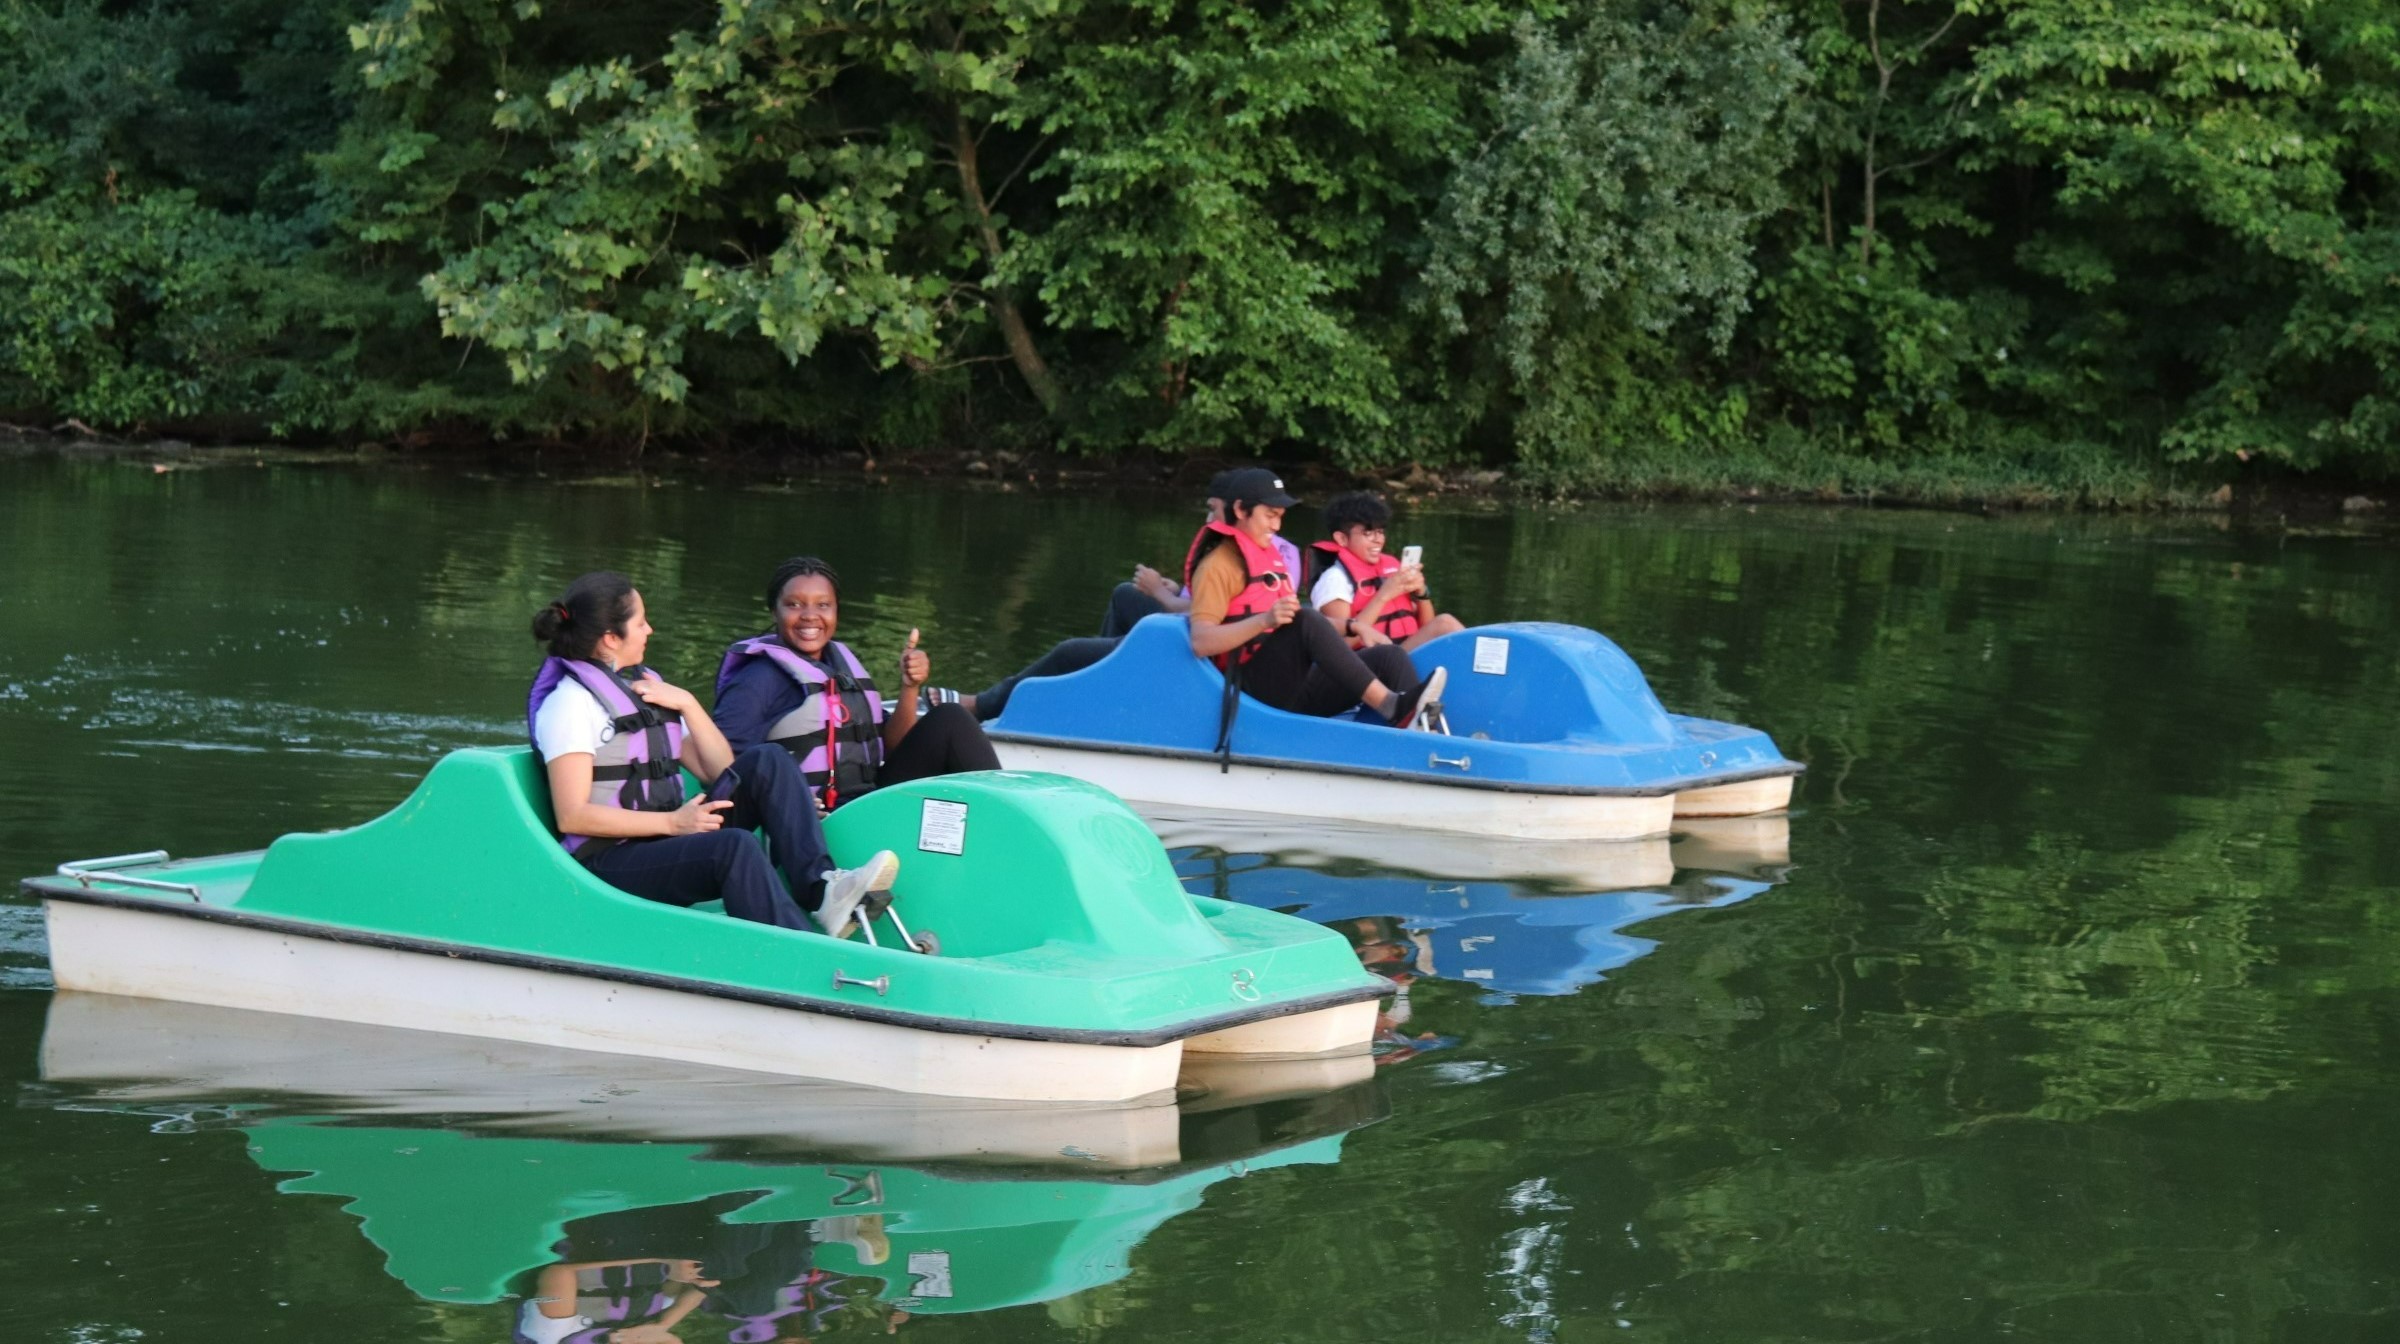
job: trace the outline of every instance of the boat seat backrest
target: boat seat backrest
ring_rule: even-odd
[[[1430,642],[1413,654],[1420,671],[1429,674],[1436,665],[1449,669],[1444,709],[1455,732],[1484,731],[1497,740],[1519,742],[1579,742],[1609,745],[1663,745],[1675,739],[1672,719],[1633,660],[1605,636],[1579,627],[1547,623],[1512,623],[1474,628]]]
[[[939,933],[943,956],[981,956],[1023,951],[1052,943],[1082,945],[1110,955],[1146,959],[1208,956],[1222,951],[1222,943],[1186,896],[1158,837],[1120,800],[1093,785],[1055,775],[1002,771],[945,776],[882,789],[843,806],[827,820],[826,831],[837,863],[854,863],[884,847],[900,855],[899,908],[909,928],[928,927]],[[963,808],[961,853],[948,853]]]

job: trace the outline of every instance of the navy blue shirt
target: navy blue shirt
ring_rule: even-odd
[[[771,726],[803,704],[801,690],[789,674],[764,657],[746,659],[718,693],[711,716],[736,754],[766,741]]]

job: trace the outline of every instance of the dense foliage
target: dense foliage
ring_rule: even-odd
[[[2271,463],[2380,475],[2400,427],[2399,28],[2368,0],[1624,0],[1593,6],[1490,0],[882,0],[605,0],[567,7],[536,0],[0,0],[0,409],[113,427],[361,436],[407,432],[602,439],[775,437],[873,446],[968,442],[1197,452],[1237,446],[1352,465],[1479,459],[1568,486],[1717,461]]]

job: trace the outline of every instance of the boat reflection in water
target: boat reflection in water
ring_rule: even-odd
[[[1144,816],[1167,844],[1190,891],[1292,913],[1336,928],[1349,937],[1367,966],[1405,986],[1420,976],[1464,981],[1500,1003],[1516,995],[1567,995],[1651,951],[1658,944],[1623,930],[1677,910],[1734,904],[1779,883],[1789,868],[1787,816],[1678,820],[1675,836],[1616,842],[1476,841],[1468,838],[1314,823],[1304,827],[1260,825],[1256,818],[1150,810]]]
[[[1121,1278],[1142,1239],[1228,1177],[1338,1160],[1346,1132],[1382,1118],[1385,1106],[1368,1058],[1215,1066],[1183,1105],[1024,1108],[913,1097],[660,1062],[182,1004],[68,993],[54,998],[42,1048],[42,1077],[72,1105],[217,1117],[208,1124],[242,1129],[252,1158],[290,1194],[337,1194],[399,1281],[424,1300],[462,1305],[511,1301],[516,1340],[586,1344],[643,1324],[635,1339],[712,1316],[733,1341],[811,1336],[842,1312],[891,1324],[909,1314],[955,1314],[1051,1300]]]

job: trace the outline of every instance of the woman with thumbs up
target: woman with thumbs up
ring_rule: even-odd
[[[952,703],[920,713],[917,691],[930,677],[930,660],[912,629],[899,661],[898,702],[889,713],[863,662],[837,638],[840,582],[831,567],[817,557],[795,557],[777,567],[766,592],[772,623],[769,632],[736,642],[727,650],[718,674],[714,719],[737,752],[760,742],[781,746],[791,753],[826,811],[882,785],[965,771],[1000,768],[996,754],[971,713]]]

